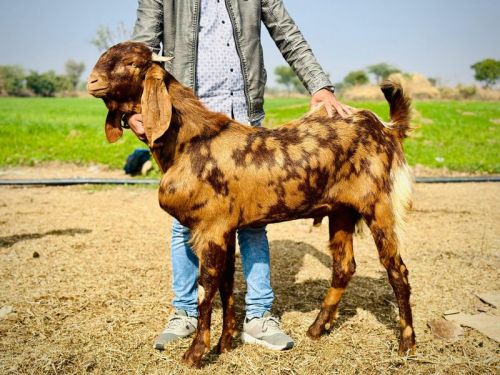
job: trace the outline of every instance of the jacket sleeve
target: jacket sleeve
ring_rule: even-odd
[[[312,94],[324,87],[333,87],[332,83],[317,61],[310,47],[304,38],[298,27],[290,16],[285,8],[282,0],[262,0],[262,20],[280,51],[285,59],[297,75],[308,91]]]
[[[160,0],[138,0],[137,18],[132,36],[132,41],[142,42],[146,43],[155,53],[159,53],[163,36],[163,2]]]

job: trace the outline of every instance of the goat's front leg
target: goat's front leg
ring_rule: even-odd
[[[188,366],[200,368],[203,355],[210,349],[210,330],[212,307],[213,300],[220,283],[223,268],[226,254],[227,245],[227,241],[221,238],[213,239],[197,239],[197,243],[201,245],[201,252],[196,251],[199,255],[199,267],[200,273],[198,281],[198,306],[199,314],[197,328],[192,344],[183,356],[183,360]]]
[[[234,283],[235,259],[235,233],[234,231],[230,234],[227,248],[227,252],[225,260],[225,264],[223,273],[219,288],[223,310],[223,327],[221,336],[217,348],[218,353],[222,353],[230,351],[232,348],[232,342],[233,338],[236,333],[236,323],[234,301],[233,293]]]

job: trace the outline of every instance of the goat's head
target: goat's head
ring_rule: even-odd
[[[156,57],[145,44],[134,42],[125,42],[113,46],[101,56],[89,76],[87,86],[88,92],[95,97],[102,98],[108,109],[105,125],[106,136],[109,142],[116,142],[122,136],[121,119],[124,113],[142,113],[144,126],[149,145],[153,146],[154,142],[166,132],[170,123],[172,108],[170,98],[166,88],[165,81],[167,73],[156,61],[166,61],[165,59]]]

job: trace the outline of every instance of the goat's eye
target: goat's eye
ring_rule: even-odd
[[[136,66],[135,62],[131,61],[126,61],[125,60],[124,65],[128,67],[134,67],[134,69],[137,65]]]

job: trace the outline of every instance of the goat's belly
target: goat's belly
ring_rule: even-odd
[[[261,202],[257,201],[253,204],[248,204],[240,208],[240,216],[238,226],[243,227],[254,226],[266,224],[293,220],[303,218],[311,218],[328,215],[333,209],[332,205],[320,202],[309,204],[304,202],[299,205],[288,205],[282,200],[275,204],[268,206],[263,205]]]
[[[246,222],[243,222],[238,225],[238,228],[252,227],[257,226],[294,220],[308,218],[314,219],[320,217],[328,216],[332,210],[332,208],[327,206],[319,207],[315,209],[304,212],[297,212],[285,214],[275,214],[271,215],[258,219]]]

